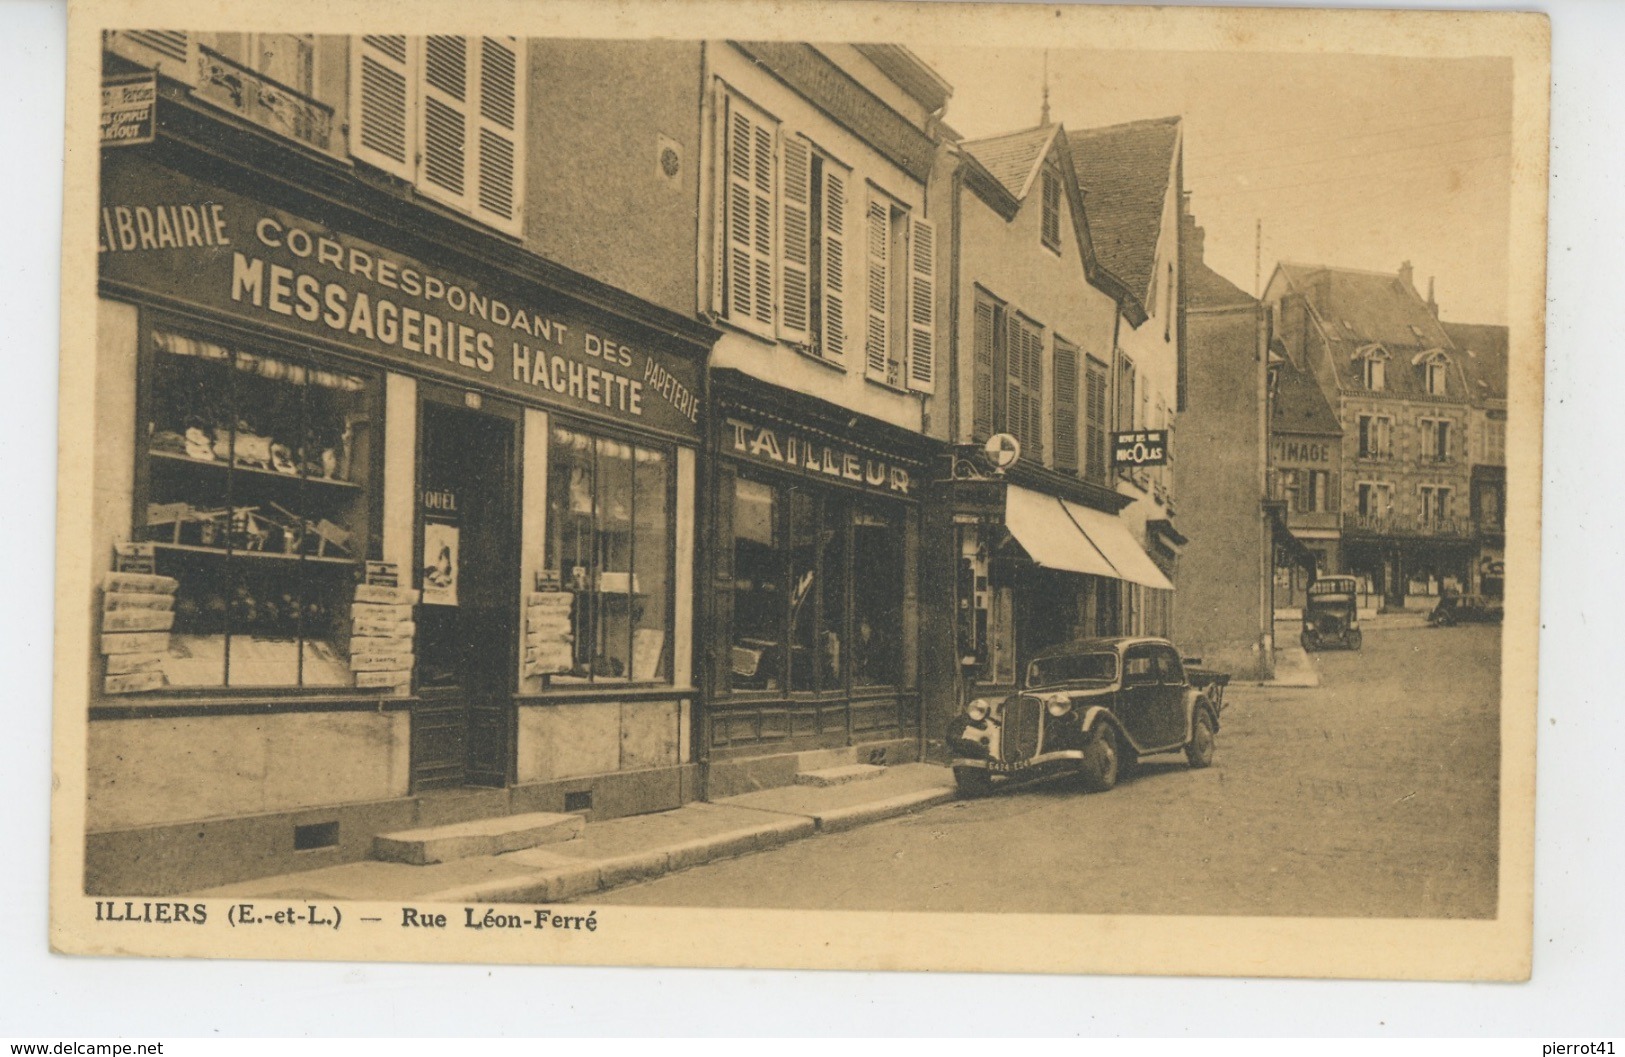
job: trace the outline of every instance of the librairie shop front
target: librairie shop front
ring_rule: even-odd
[[[674,806],[692,796],[690,753],[693,519],[703,346],[462,257],[439,263],[390,249],[390,234],[358,213],[351,225],[312,221],[291,193],[267,204],[239,188],[201,180],[131,151],[106,156],[103,174],[94,475],[96,584],[89,730],[88,885],[100,892],[201,885],[365,856],[373,834],[471,817],[537,810],[586,810],[601,818]],[[150,867],[169,846],[186,849],[155,875]]]

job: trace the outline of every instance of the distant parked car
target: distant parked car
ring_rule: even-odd
[[[1500,622],[1504,615],[1504,607],[1501,599],[1481,595],[1469,594],[1458,595],[1446,594],[1441,596],[1437,604],[1428,617],[1430,625],[1446,627],[1465,622]]]
[[[1335,644],[1348,649],[1360,650],[1363,638],[1358,622],[1357,579],[1351,576],[1323,576],[1314,580],[1308,587],[1302,618],[1301,644],[1306,651],[1314,651]]]
[[[987,794],[1000,779],[1044,772],[1076,772],[1091,791],[1106,791],[1143,756],[1183,751],[1192,769],[1211,765],[1228,676],[1187,665],[1173,645],[1162,638],[1086,639],[1044,651],[1029,661],[1019,690],[1004,699],[975,699],[949,725],[946,736],[958,788],[967,795]]]

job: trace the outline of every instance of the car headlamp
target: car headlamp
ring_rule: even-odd
[[[1073,704],[1070,698],[1063,696],[1049,698],[1046,705],[1047,710],[1052,717],[1061,718],[1072,711]]]
[[[966,715],[974,722],[980,722],[986,719],[993,707],[993,702],[986,699],[975,699],[966,706]]]

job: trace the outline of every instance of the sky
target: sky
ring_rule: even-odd
[[[970,139],[1037,125],[1047,64],[1052,119],[1074,129],[1180,114],[1185,124],[1185,183],[1197,221],[1206,229],[1206,263],[1245,290],[1255,290],[1255,233],[1261,221],[1262,281],[1266,284],[1275,262],[1285,260],[1395,273],[1409,259],[1421,294],[1433,276],[1443,319],[1459,322],[1506,323],[1512,94],[1511,62],[1499,59],[1420,59],[1384,56],[1192,52],[1050,50],[1037,50],[917,46],[912,49],[954,86],[945,121]]]

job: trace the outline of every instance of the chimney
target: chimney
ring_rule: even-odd
[[[1429,310],[1436,320],[1439,316],[1439,307],[1435,298],[1435,281],[1434,277],[1430,276],[1428,282],[1428,290],[1426,303]]]
[[[1412,264],[1409,260],[1404,260],[1401,265],[1398,272],[1398,276],[1401,281],[1408,286],[1414,289],[1413,271]]]

